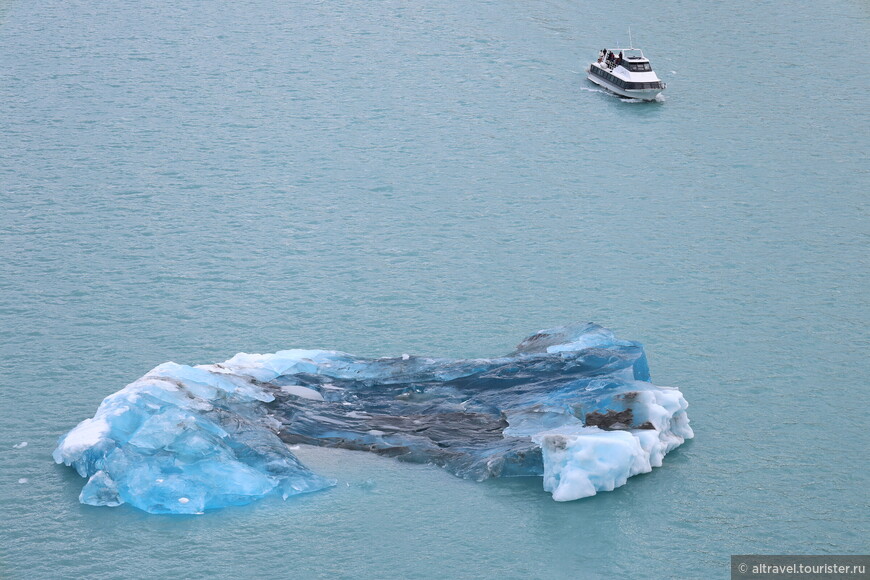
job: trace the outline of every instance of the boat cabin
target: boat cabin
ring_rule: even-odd
[[[648,60],[641,60],[640,57],[628,57],[623,60],[621,67],[622,66],[631,72],[648,72],[653,71]]]

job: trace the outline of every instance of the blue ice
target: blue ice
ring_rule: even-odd
[[[461,477],[482,480],[492,477],[542,476],[544,487],[558,501],[574,500],[623,485],[629,477],[661,465],[664,455],[693,436],[686,413],[687,403],[677,389],[652,385],[644,349],[639,343],[617,339],[610,331],[593,323],[543,330],[523,340],[514,352],[501,358],[458,360],[410,356],[370,359],[335,351],[293,349],[265,355],[240,353],[224,363],[192,367],[167,362],[103,401],[93,418],[85,420],[58,441],[54,461],[74,467],[87,481],[79,497],[83,504],[110,506],[126,503],[150,513],[197,514],[209,509],[249,503],[272,493],[283,497],[326,489],[335,483],[309,470],[290,451],[289,444],[306,444],[368,451],[406,461],[436,464]]]

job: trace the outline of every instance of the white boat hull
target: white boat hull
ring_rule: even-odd
[[[589,72],[586,77],[596,84],[618,95],[629,98],[647,101],[654,101],[656,98],[664,89],[660,88],[654,89],[624,89],[610,83],[604,79]]]

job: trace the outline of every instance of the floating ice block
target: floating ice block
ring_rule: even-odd
[[[84,504],[112,506],[128,503],[151,513],[200,513],[208,509],[248,503],[272,493],[284,497],[328,488],[335,483],[308,470],[291,452],[289,446],[300,443],[368,451],[406,461],[436,464],[461,477],[478,480],[509,476],[543,476],[544,487],[558,501],[573,500],[624,485],[629,477],[661,465],[665,454],[693,436],[686,413],[687,403],[677,389],[652,385],[645,353],[639,343],[616,339],[610,331],[592,323],[541,331],[523,340],[514,352],[501,358],[460,360],[419,357],[406,354],[392,358],[369,359],[331,350],[288,350],[270,354],[239,354],[224,363],[191,367],[167,362],[103,401],[93,418],[85,420],[60,440],[53,459],[73,467],[88,480],[79,497]]]

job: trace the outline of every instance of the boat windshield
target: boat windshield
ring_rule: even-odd
[[[652,71],[651,67],[649,63],[633,63],[629,62],[622,65],[627,68],[630,72],[639,72]]]

